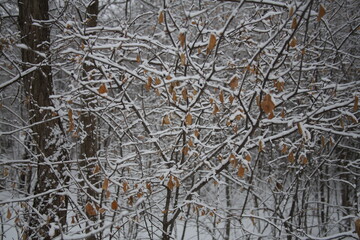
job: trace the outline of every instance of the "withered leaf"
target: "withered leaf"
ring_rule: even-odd
[[[100,172],[100,166],[98,165],[96,165],[93,171],[93,174],[95,174],[99,172]]]
[[[181,53],[180,56],[181,63],[184,67],[186,64],[186,57],[185,53]]]
[[[70,132],[74,130],[74,125],[73,114],[72,109],[69,109],[68,112],[69,123],[69,127],[67,131],[68,132]]]
[[[164,22],[164,12],[162,11],[160,11],[158,18],[158,23],[161,24]]]
[[[292,17],[294,13],[294,7],[291,7],[289,11],[289,16]]]
[[[288,160],[290,163],[294,163],[295,162],[295,158],[293,152],[291,151],[288,156]]]
[[[105,178],[102,186],[102,189],[106,191],[107,190],[109,185],[109,181],[108,178]]]
[[[295,16],[292,21],[291,28],[292,29],[296,29],[297,25],[297,20]]]
[[[206,54],[210,54],[210,53],[214,48],[216,45],[216,40],[217,42],[215,34],[211,34],[209,40],[209,41],[206,52],[208,53]]]
[[[275,109],[275,105],[270,94],[266,94],[262,102],[261,103],[261,107],[263,111],[267,114],[269,114]]]
[[[297,41],[295,37],[293,38],[292,38],[289,44],[289,46],[294,48],[295,46],[296,48],[297,42]]]
[[[317,21],[321,21],[321,20],[326,13],[326,11],[324,7],[322,7],[324,6],[320,4],[319,10],[317,18]]]
[[[181,32],[178,37],[178,38],[180,42],[181,47],[184,47],[185,45],[186,36],[185,33]]]
[[[245,167],[244,169],[243,165],[240,165],[238,169],[238,174],[237,172],[238,177],[243,178],[245,174]]]
[[[163,117],[162,121],[162,125],[166,125],[170,124],[170,119],[168,115],[167,115]]]
[[[100,94],[104,94],[108,92],[106,85],[104,84],[105,83],[101,84],[98,90],[99,95]]]
[[[12,215],[9,208],[8,210],[7,208],[7,213],[6,218],[9,219],[10,219]]]
[[[231,80],[229,84],[229,85],[233,91],[235,89],[238,87],[238,80],[239,80],[237,76],[234,76]]]
[[[175,185],[174,185],[172,176],[171,175],[167,184],[167,186],[171,191],[173,189]]]
[[[359,98],[358,96],[355,96],[354,100],[354,104],[353,111],[356,112],[358,110]]]
[[[215,115],[220,111],[216,103],[214,105],[212,114]]]
[[[128,182],[124,181],[122,185],[123,191],[126,192],[129,190],[129,186]]]
[[[97,215],[96,210],[90,202],[88,202],[85,207],[86,212],[89,216],[93,216]]]
[[[219,97],[220,102],[223,103],[224,103],[224,95],[222,90],[220,90]]]
[[[114,201],[112,201],[111,205],[111,209],[116,210],[118,209],[118,203],[115,199]]]
[[[186,88],[183,88],[182,92],[181,93],[184,100],[187,101],[188,97],[188,93]]]
[[[190,125],[192,125],[192,115],[189,113],[188,113],[185,118],[185,124],[189,126]]]
[[[141,63],[141,58],[139,53],[136,58],[136,62],[139,63]]]

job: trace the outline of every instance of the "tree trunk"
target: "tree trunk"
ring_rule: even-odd
[[[25,70],[33,66],[38,66],[37,70],[23,77],[26,100],[31,127],[32,135],[32,140],[35,144],[35,153],[37,156],[37,180],[34,191],[34,195],[45,194],[40,197],[36,197],[33,202],[33,208],[37,210],[32,212],[29,221],[30,225],[27,234],[30,239],[50,239],[61,234],[62,229],[66,223],[67,205],[66,197],[59,194],[59,190],[51,191],[61,187],[64,181],[62,174],[64,165],[63,163],[67,158],[66,151],[61,148],[62,142],[64,138],[61,123],[54,112],[51,111],[53,104],[50,97],[53,93],[52,77],[49,54],[50,36],[50,30],[48,24],[49,17],[47,0],[18,0],[19,14],[19,25],[21,32],[22,42],[27,48],[22,50],[23,69]],[[51,227],[50,223],[58,225],[55,229]],[[57,162],[56,166],[51,163]]]
[[[85,136],[80,146],[80,158],[82,170],[86,171],[85,172],[85,176],[91,184],[93,186],[87,186],[87,193],[90,198],[99,200],[99,195],[94,187],[99,188],[100,186],[99,179],[98,175],[94,174],[93,171],[97,163],[97,159],[96,156],[98,148],[97,133],[97,116],[91,111],[97,106],[94,102],[96,96],[92,93],[84,93],[82,96],[82,100],[85,105],[83,109],[88,109],[88,111],[81,114],[80,119],[82,123]],[[94,0],[89,3],[86,9],[86,27],[95,27],[97,23],[98,8],[99,4],[98,0]],[[96,68],[92,65],[88,65],[86,62],[83,65],[84,75],[84,79],[88,78],[88,74]],[[96,221],[97,216],[92,216],[88,215],[88,218],[93,221]],[[93,235],[85,239],[89,240],[95,240],[97,236]],[[86,232],[90,232],[92,229],[87,228]],[[91,201],[88,198],[87,201]],[[91,43],[89,41],[88,45]]]

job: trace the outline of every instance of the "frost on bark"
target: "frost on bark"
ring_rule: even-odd
[[[18,0],[19,12],[19,17],[18,19],[21,32],[22,42],[26,46],[22,51],[23,70],[25,70],[33,66],[38,66],[37,70],[23,77],[23,81],[29,117],[29,121],[31,125],[32,139],[35,145],[37,160],[36,182],[34,192],[35,197],[33,203],[33,210],[29,218],[29,230],[27,234],[30,239],[52,239],[52,237],[60,234],[62,226],[66,224],[66,208],[67,202],[66,197],[59,194],[63,180],[62,172],[63,170],[63,162],[66,158],[66,152],[60,148],[62,139],[61,134],[62,127],[59,119],[51,109],[53,109],[53,104],[50,97],[53,93],[52,76],[49,56],[48,55],[50,40],[50,31],[48,23],[49,18],[48,9],[48,2],[45,0]],[[49,236],[51,224],[58,225],[52,236]]]

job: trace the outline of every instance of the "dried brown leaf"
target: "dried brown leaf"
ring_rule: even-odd
[[[236,158],[234,154],[230,154],[229,159],[230,164],[234,167],[236,167],[238,163]]]
[[[188,113],[185,118],[185,124],[189,126],[190,125],[192,125],[192,115],[189,113]]]
[[[297,20],[295,16],[292,21],[291,28],[292,29],[296,29],[297,27]]]
[[[209,40],[209,41],[206,52],[208,53],[206,54],[210,54],[210,52],[214,49],[216,45],[216,43],[217,39],[216,41],[216,36],[215,34],[211,34]]]
[[[233,91],[235,89],[238,87],[238,80],[239,80],[237,76],[233,76],[233,77],[230,81],[229,85]]]
[[[162,125],[166,125],[170,124],[170,119],[168,115],[167,115],[163,117],[162,121]]]
[[[100,166],[98,165],[96,165],[93,171],[93,174],[95,174],[99,172],[100,172]]]
[[[90,202],[88,202],[85,207],[85,209],[86,213],[90,216],[94,216],[97,215],[97,214],[96,210]]]
[[[293,152],[291,151],[288,156],[288,160],[290,163],[294,163],[295,162],[295,158]]]
[[[155,85],[160,85],[161,83],[161,81],[159,77],[156,77],[155,80]]]
[[[295,46],[296,48],[297,42],[297,41],[295,37],[293,38],[292,38],[289,44],[289,46],[294,48]]]
[[[104,94],[108,92],[106,85],[104,84],[105,83],[101,84],[98,90],[99,95],[100,94]]]
[[[67,132],[69,132],[73,131],[75,127],[74,126],[73,114],[72,109],[68,109],[68,110],[69,126]]]
[[[106,191],[107,189],[108,191],[109,183],[109,179],[107,178],[105,178],[102,186],[102,189]]]
[[[294,13],[294,7],[291,7],[289,11],[289,16],[292,17]]]
[[[185,101],[189,100],[188,99],[188,93],[186,88],[183,88],[182,92],[181,93],[184,100]]]
[[[141,58],[139,53],[136,58],[136,62],[139,63],[141,63]]]
[[[161,24],[164,22],[164,11],[160,11],[158,18],[158,23]]]
[[[111,204],[111,209],[116,210],[118,209],[118,203],[115,199]]]
[[[7,212],[6,218],[9,219],[10,219],[12,215],[9,208],[8,207]]]
[[[181,63],[184,67],[186,64],[186,57],[185,53],[181,53],[180,56]]]
[[[175,185],[174,185],[172,176],[171,175],[167,184],[167,186],[171,191],[173,189]]]
[[[359,97],[357,96],[355,96],[354,101],[354,105],[353,110],[354,112],[358,111],[359,99]]]
[[[224,95],[222,90],[220,90],[219,97],[220,102],[223,103],[224,103]]]
[[[181,32],[178,37],[178,38],[180,42],[181,47],[184,47],[185,45],[186,36],[185,33]]]
[[[128,191],[130,187],[129,186],[128,182],[124,181],[122,185],[123,191],[126,192]]]
[[[220,111],[216,103],[214,105],[212,114],[215,115]]]
[[[360,219],[357,219],[355,222],[355,230],[360,240]]]
[[[267,114],[269,114],[275,109],[275,105],[270,94],[266,94],[262,102],[261,103],[261,107],[263,111]]]
[[[245,167],[244,169],[243,165],[240,165],[238,169],[238,174],[237,172],[238,177],[243,178],[245,174]]]
[[[318,23],[320,20],[321,22],[321,20],[326,13],[326,11],[324,7],[322,7],[324,6],[320,4],[319,10],[317,18]]]

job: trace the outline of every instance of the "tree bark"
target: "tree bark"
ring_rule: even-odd
[[[30,239],[50,239],[61,234],[62,229],[66,223],[67,205],[67,199],[59,193],[61,187],[64,181],[62,174],[64,165],[63,161],[67,159],[67,152],[60,147],[64,138],[61,123],[54,112],[49,109],[53,109],[53,104],[50,97],[53,93],[53,88],[52,77],[49,54],[50,40],[50,31],[48,23],[49,17],[49,8],[47,0],[18,0],[19,14],[18,20],[21,33],[22,42],[27,48],[21,50],[24,71],[33,66],[38,66],[37,70],[23,77],[23,81],[28,111],[32,134],[32,141],[36,144],[37,165],[36,182],[34,191],[34,195],[46,193],[40,197],[36,197],[33,202],[33,208],[37,210],[32,212],[29,221],[30,225],[26,235]],[[54,231],[50,230],[52,228],[50,223],[59,225]],[[56,166],[51,163],[57,162]]]
[[[84,104],[84,109],[88,109],[88,111],[81,114],[80,119],[82,123],[85,136],[81,143],[80,148],[80,158],[81,166],[85,171],[85,175],[88,179],[92,186],[89,185],[86,190],[89,197],[93,199],[99,199],[99,195],[94,187],[99,188],[100,186],[99,179],[98,175],[94,174],[93,171],[97,163],[96,155],[98,149],[97,122],[97,118],[95,114],[90,111],[96,107],[95,100],[96,96],[92,93],[86,93],[82,95],[82,100]],[[99,8],[99,0],[92,0],[86,8],[86,28],[93,27],[97,26],[97,19]],[[85,63],[83,65],[84,74],[84,78],[87,78],[89,73],[96,68],[92,65],[89,65]],[[93,221],[96,221],[98,215],[92,216],[88,215],[88,218]],[[85,239],[89,240],[95,240],[97,236],[93,235]],[[87,228],[86,232],[90,232],[92,229]],[[89,198],[87,201],[91,201]],[[91,43],[89,41],[88,45]]]

